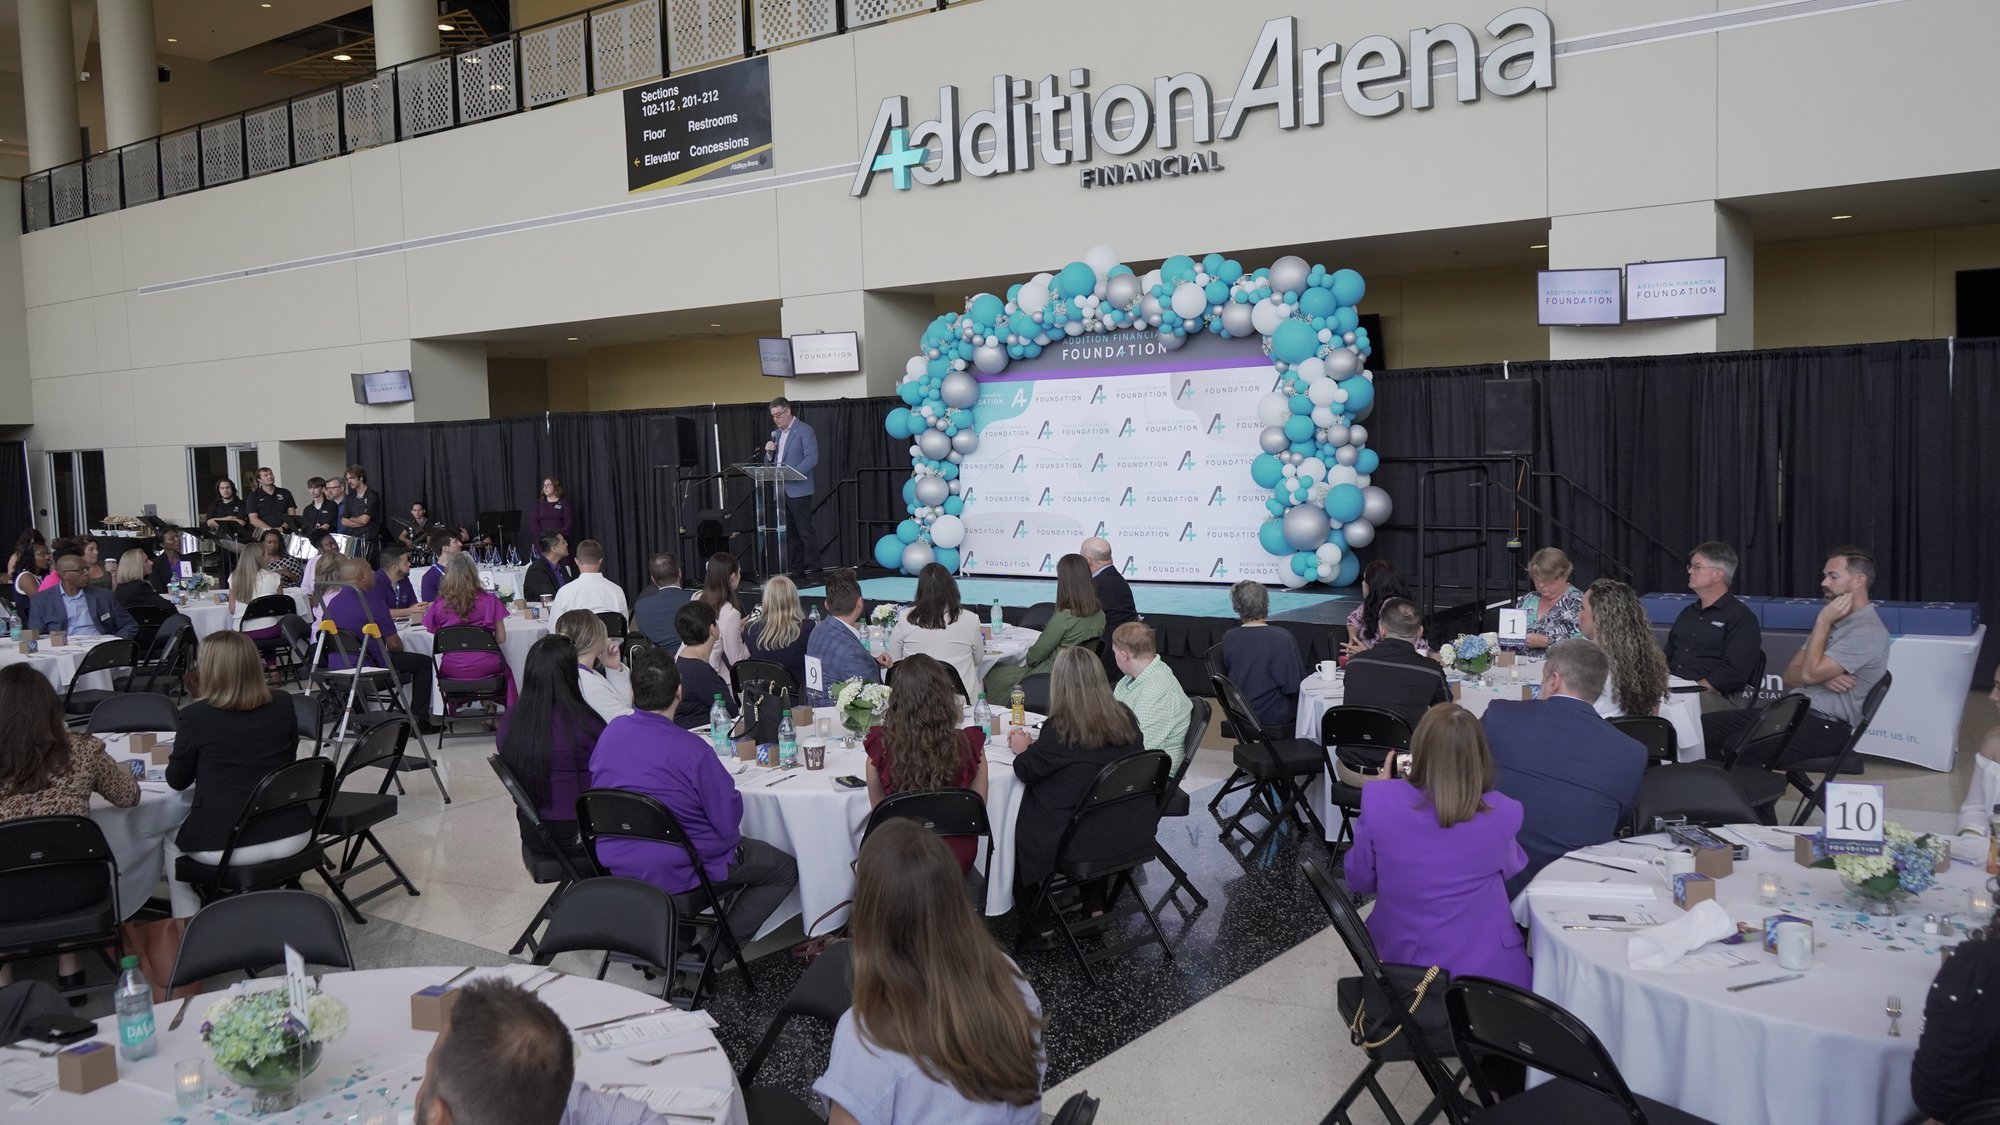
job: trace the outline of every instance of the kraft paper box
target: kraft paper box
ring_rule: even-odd
[[[751,761],[757,757],[757,744],[751,740],[745,739],[735,742],[736,757],[740,760]]]
[[[1512,667],[1516,665],[1519,659],[1518,654],[1508,651],[1502,651],[1497,654],[1496,661],[1497,665],[1501,667]]]
[[[1795,860],[1800,866],[1811,867],[1824,857],[1817,850],[1815,837],[1801,834],[1795,837]]]
[[[1685,910],[1690,909],[1701,902],[1714,900],[1716,893],[1716,882],[1709,877],[1698,872],[1691,873],[1675,873],[1674,878],[1674,900],[1676,905]]]
[[[1762,947],[1764,951],[1776,955],[1776,928],[1782,922],[1801,922],[1812,928],[1813,923],[1811,919],[1785,914],[1776,914],[1766,918],[1763,923]]]
[[[93,1040],[62,1051],[57,1055],[59,1088],[65,1092],[76,1094],[85,1094],[116,1082],[118,1078],[117,1054],[112,1045]]]
[[[411,1028],[416,1031],[435,1032],[441,1031],[455,1002],[457,990],[443,985],[433,985],[411,995]]]

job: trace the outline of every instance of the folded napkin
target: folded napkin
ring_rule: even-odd
[[[1674,963],[1686,954],[1710,942],[1729,937],[1737,933],[1736,925],[1721,906],[1711,899],[1701,902],[1673,921],[1638,931],[1628,939],[1628,965],[1635,970],[1659,971]]]
[[[1531,884],[1526,893],[1534,897],[1554,897],[1635,902],[1657,899],[1656,889],[1652,883],[1602,882],[1576,882],[1539,878]]]

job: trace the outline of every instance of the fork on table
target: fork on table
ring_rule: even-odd
[[[1891,1021],[1888,1033],[1889,1037],[1901,1037],[1899,1021],[1903,1013],[1902,1004],[1900,997],[1891,995],[1887,1000],[1885,1011]]]
[[[643,1059],[635,1057],[628,1057],[628,1061],[643,1066],[653,1066],[672,1058],[704,1053],[720,1049],[718,1044],[711,1044],[702,1047],[668,1052],[652,1059]]]

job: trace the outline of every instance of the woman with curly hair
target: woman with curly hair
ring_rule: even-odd
[[[1668,670],[1663,652],[1655,640],[1638,596],[1627,584],[1609,579],[1598,579],[1585,591],[1579,616],[1580,631],[1599,645],[1609,657],[1611,670],[1595,708],[1605,718],[1656,715],[1668,689]]]
[[[1397,599],[1416,601],[1407,584],[1391,562],[1377,558],[1368,564],[1361,576],[1362,602],[1354,608],[1346,619],[1347,639],[1342,645],[1343,656],[1352,656],[1373,646],[1381,637],[1380,610],[1387,602]],[[1429,646],[1421,633],[1413,642],[1418,653],[1429,653]]]
[[[985,731],[963,724],[963,711],[947,665],[926,654],[913,653],[897,664],[894,683],[881,725],[869,730],[863,744],[868,760],[866,774],[871,806],[896,793],[951,788],[969,788],[985,799],[989,782],[984,754]],[[976,837],[948,837],[946,841],[963,870],[970,871],[978,848]]]

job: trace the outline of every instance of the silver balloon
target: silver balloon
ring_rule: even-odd
[[[1171,333],[1163,333],[1160,340],[1161,345],[1168,351],[1178,351],[1186,342],[1188,337]]]
[[[901,568],[905,573],[914,574],[935,560],[934,550],[929,543],[919,541],[908,544],[904,547],[901,558]]]
[[[1383,488],[1370,486],[1363,489],[1364,502],[1362,518],[1371,524],[1379,525],[1387,521],[1393,511],[1392,498]]]
[[[1271,265],[1268,276],[1274,291],[1278,293],[1302,291],[1310,275],[1310,265],[1304,260],[1294,255],[1288,255],[1280,258]]]
[[[982,345],[975,349],[973,363],[982,374],[998,374],[1006,368],[1009,358],[1008,353],[1001,347]]]
[[[958,433],[951,438],[951,449],[958,454],[969,454],[975,451],[978,445],[978,434],[970,428],[961,428]]]
[[[1150,320],[1157,322],[1164,308],[1158,299],[1150,294],[1146,294],[1140,302],[1140,312]]]
[[[1351,439],[1351,430],[1347,427],[1336,423],[1326,428],[1325,442],[1339,447],[1348,444]]]
[[[940,430],[928,429],[917,436],[917,444],[923,456],[935,460],[944,459],[951,451],[951,439]]]
[[[1220,314],[1223,327],[1233,337],[1246,337],[1254,331],[1252,305],[1230,301],[1222,305]]]
[[[1142,290],[1139,280],[1136,276],[1126,274],[1110,278],[1105,284],[1105,300],[1114,307],[1123,310],[1130,309],[1139,298]]]
[[[979,385],[976,379],[962,372],[953,372],[943,379],[939,393],[941,398],[948,407],[969,408],[976,404],[979,396]]]
[[[930,506],[938,506],[943,504],[951,493],[950,483],[940,477],[927,475],[918,478],[915,489],[916,498],[919,504]]]
[[[1375,525],[1364,519],[1347,523],[1342,530],[1346,542],[1350,548],[1362,548],[1371,544],[1375,536]]]
[[[1282,427],[1272,426],[1264,429],[1260,435],[1259,441],[1261,449],[1266,453],[1279,454],[1286,452],[1289,448],[1291,442]]]
[[[1360,358],[1356,353],[1346,348],[1334,348],[1324,361],[1328,374],[1336,378],[1345,378],[1355,373],[1361,366]]]
[[[1326,541],[1330,526],[1327,514],[1323,508],[1306,504],[1302,504],[1288,509],[1283,518],[1283,535],[1288,545],[1295,550],[1302,551],[1314,550]]]

